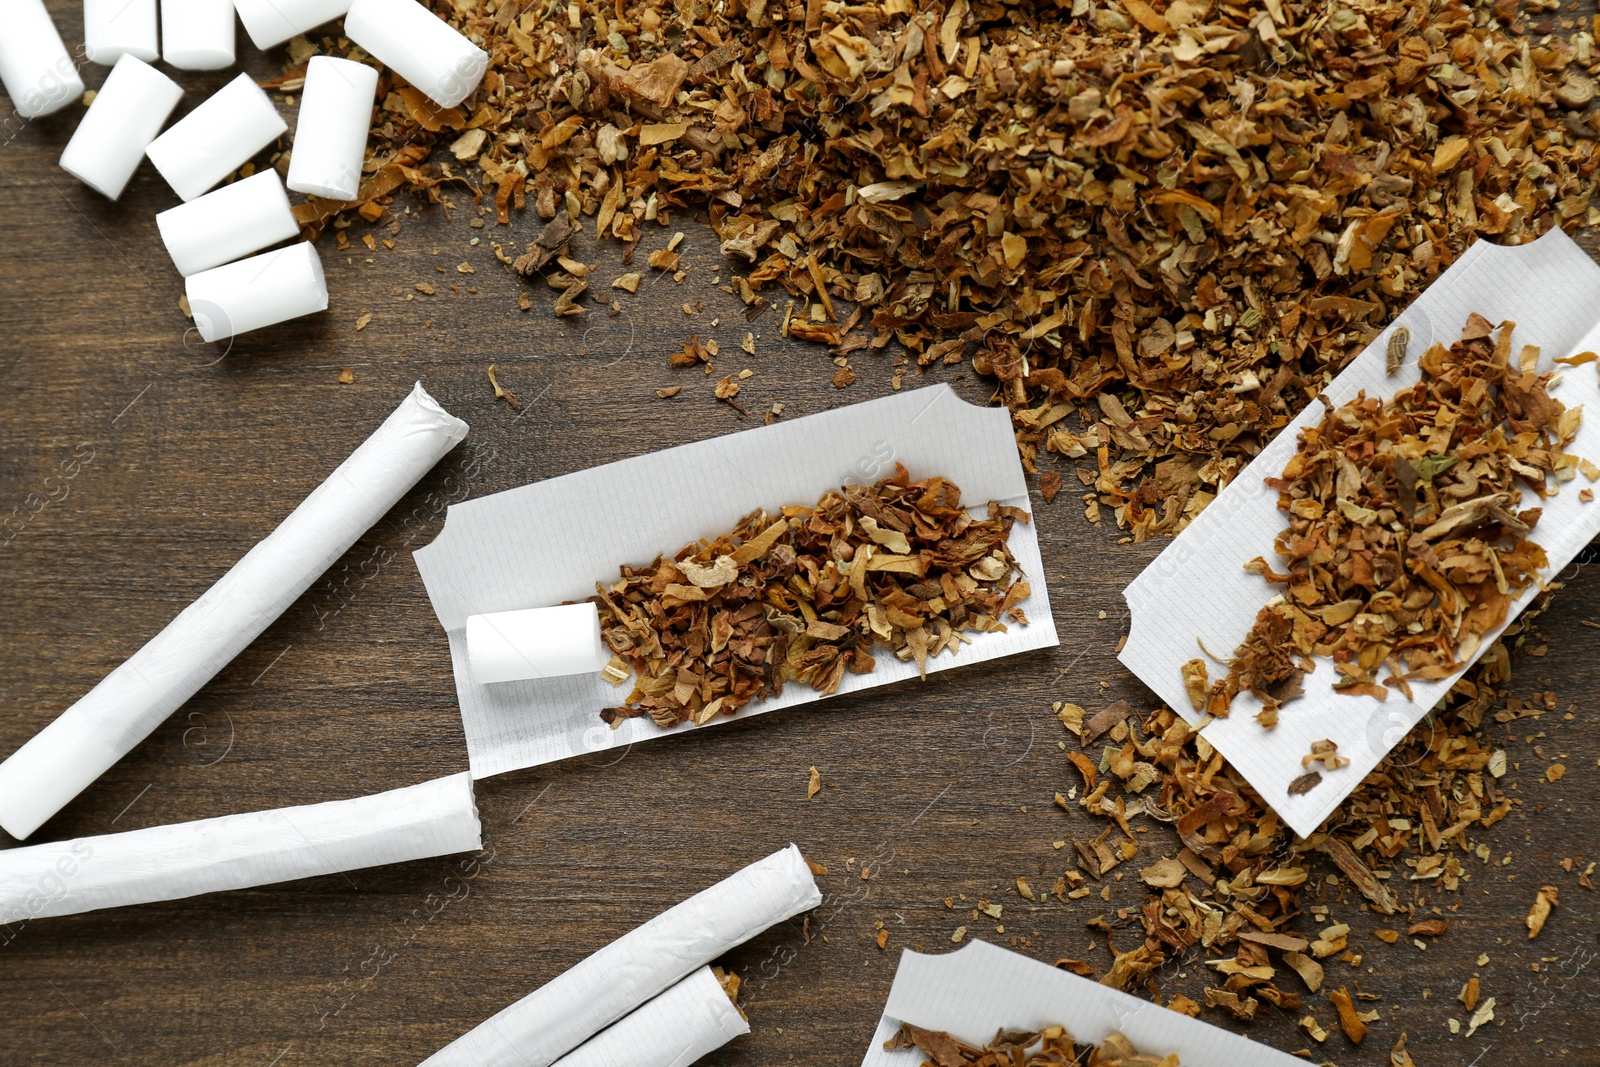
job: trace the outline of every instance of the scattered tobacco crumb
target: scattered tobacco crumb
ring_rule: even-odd
[[[820,773],[816,765],[809,768],[807,788],[806,792],[808,801],[813,798],[822,790],[822,783]]]
[[[1035,1031],[1002,1031],[981,1049],[969,1046],[940,1031],[932,1031],[903,1024],[898,1033],[883,1045],[886,1051],[913,1049],[927,1057],[922,1067],[1051,1067],[1055,1065],[1074,1065],[1078,1067],[1182,1067],[1177,1053],[1160,1056],[1139,1052],[1121,1032],[1111,1032],[1098,1044],[1076,1041],[1065,1028],[1054,1026]]]
[[[352,368],[348,367],[341,367],[337,379],[340,384],[353,384],[355,379]]]
[[[496,365],[489,365],[487,375],[493,389],[495,399],[504,399],[514,412],[521,413],[522,406],[515,396],[508,390],[503,388],[498,381],[496,375]]]
[[[659,398],[666,399],[677,395],[682,390],[682,385],[657,389],[655,395]]]
[[[1551,913],[1559,903],[1559,887],[1546,885],[1539,889],[1525,921],[1528,931],[1528,938],[1533,939],[1541,933]]]

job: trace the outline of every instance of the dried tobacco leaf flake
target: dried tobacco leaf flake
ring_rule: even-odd
[[[1356,1044],[1360,1044],[1366,1035],[1367,1029],[1366,1023],[1355,1010],[1352,999],[1346,988],[1342,987],[1328,996],[1337,1012],[1341,1028],[1349,1039]]]
[[[1538,936],[1555,907],[1559,905],[1559,887],[1546,885],[1539,889],[1525,921],[1528,931],[1528,938],[1532,939]]]

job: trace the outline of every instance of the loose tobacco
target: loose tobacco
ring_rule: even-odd
[[[920,1029],[903,1023],[900,1031],[884,1045],[885,1050],[915,1049],[927,1057],[922,1067],[1090,1067],[1181,1067],[1176,1053],[1159,1056],[1139,1052],[1123,1034],[1112,1031],[1100,1043],[1078,1042],[1063,1027],[1049,1027],[1036,1032],[1002,1032],[981,1049],[965,1045],[944,1032]]]

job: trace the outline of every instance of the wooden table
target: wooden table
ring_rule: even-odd
[[[535,217],[471,227],[483,213],[463,187],[447,187],[447,205],[398,200],[391,220],[350,226],[351,251],[321,241],[332,304],[326,314],[240,338],[226,351],[186,336],[179,279],[159,243],[152,214],[176,202],[156,173],[144,166],[119,204],[86,190],[54,165],[78,111],[10,128],[0,152],[0,755],[11,752],[137,648],[266,533],[397,405],[415,379],[472,426],[470,437],[254,644],[166,724],[35,835],[35,841],[361,795],[467,767],[444,637],[408,553],[430,541],[450,502],[759,424],[781,402],[785,419],[887,394],[894,356],[856,353],[858,383],[837,391],[821,348],[783,342],[774,314],[748,324],[703,222],[681,215],[641,245],[639,294],[556,319],[553,293],[497,263],[491,244],[518,251],[538,231]],[[0,929],[0,1062],[5,1064],[411,1064],[662,908],[791,841],[830,869],[807,943],[797,919],[724,960],[743,976],[753,1033],[704,1061],[709,1064],[855,1064],[866,1049],[901,949],[948,950],[954,929],[1052,961],[1065,955],[1110,963],[1105,939],[1085,921],[1146,898],[1131,869],[1169,853],[1174,843],[1154,830],[1110,900],[1026,905],[1011,887],[1019,874],[1050,884],[1066,865],[1051,842],[1100,829],[1050,798],[1074,780],[1051,701],[1151,706],[1152,696],[1115,659],[1126,627],[1121,590],[1161,545],[1125,545],[1070,493],[1035,501],[1060,648],[479,783],[486,835],[478,876],[459,887],[460,857]],[[1557,865],[1600,857],[1592,706],[1600,694],[1600,570],[1580,568],[1544,622],[1550,653],[1518,667],[1514,691],[1555,690],[1562,710],[1507,730],[1522,808],[1486,834],[1492,865],[1472,861],[1451,930],[1424,950],[1379,944],[1357,900],[1334,898],[1334,917],[1354,924],[1361,968],[1329,967],[1330,983],[1377,993],[1382,1017],[1359,1049],[1336,1033],[1316,1057],[1379,1065],[1402,1030],[1419,1064],[1599,1063],[1595,899]],[[1470,1039],[1446,1031],[1468,1015],[1455,998],[1472,973],[1497,998],[1497,1020]],[[722,347],[713,374],[669,368],[667,357],[692,331]],[[1281,1049],[1311,1044],[1295,1022],[1303,1014],[1266,1011],[1248,1033]],[[680,284],[642,268],[643,255],[681,229],[688,276]],[[1521,923],[1538,885],[1557,884],[1563,905],[1535,943]],[[1210,972],[1197,958],[1163,968],[1163,993],[1200,997]],[[939,367],[907,384],[948,381],[973,402],[989,396],[969,369]],[[617,248],[578,246],[602,288],[623,269]],[[716,400],[711,386],[725,374],[754,370],[737,398],[749,415]],[[183,75],[190,106],[230,75]],[[981,896],[1005,905],[1003,934],[970,909]],[[75,5],[52,2],[69,43],[82,39]],[[1322,1026],[1336,1026],[1324,995],[1306,998]],[[816,764],[828,786],[806,800],[807,768]],[[240,34],[249,70],[274,73]],[[495,401],[486,368],[521,400]],[[1552,759],[1570,772],[1556,785],[1540,779]],[[758,333],[757,355],[739,348],[746,329]],[[876,947],[877,923],[889,930],[887,951]]]

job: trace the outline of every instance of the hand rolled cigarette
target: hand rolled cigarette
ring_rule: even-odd
[[[187,202],[205,193],[288,129],[267,94],[246,74],[242,74],[214,93],[151,143],[146,154],[179,197]]]
[[[240,814],[0,851],[0,924],[158,901],[181,899],[215,891],[239,889],[479,849],[482,837],[469,773],[463,773],[364,797]]]
[[[338,58],[315,56],[308,61],[287,180],[288,187],[297,192],[344,201],[354,200],[359,190],[366,143],[378,81],[378,71],[366,65]]]
[[[40,117],[56,111],[81,98],[84,92],[84,84],[41,0],[5,0],[0,6],[0,79],[17,113],[25,118]]]
[[[588,602],[469,616],[465,629],[472,682],[480,684],[600,672],[612,656],[602,639],[597,606]]]
[[[238,15],[253,43],[258,49],[265,50],[342,16],[348,11],[350,0],[234,0]]]
[[[212,70],[232,66],[235,60],[234,0],[160,0],[161,18],[162,56],[167,65],[186,70]]]
[[[25,838],[133,748],[254,639],[390,508],[467,433],[467,425],[441,408],[419,383],[382,425],[277,527],[163,630],[0,765],[0,827],[18,839]]]
[[[275,170],[269,168],[155,215],[160,236],[180,273],[187,277],[253,253],[262,248],[295,237],[299,229],[282,182]]]
[[[749,1023],[736,1007],[709,966],[700,968],[562,1057],[553,1067],[686,1067],[736,1037],[750,1032]]]
[[[79,180],[112,200],[118,199],[179,99],[183,91],[177,83],[131,53],[125,53],[116,63],[60,156],[60,166]]]
[[[514,1003],[426,1060],[423,1067],[549,1067],[594,1035],[695,970],[774,925],[816,906],[822,901],[810,869],[796,846],[792,845],[741,870],[620,937],[521,1000]]]
[[[311,243],[302,242],[187,276],[185,284],[186,299],[197,330],[204,342],[215,342],[298,317],[326,310],[328,300],[326,283],[319,257]]]
[[[157,36],[157,0],[83,0],[85,42],[84,48],[86,59],[97,64],[112,65],[123,55],[130,55],[147,62],[154,62],[160,55]]]
[[[456,107],[478,86],[487,68],[488,54],[415,0],[352,0],[343,28],[348,37],[379,61],[397,73],[441,107]]]

